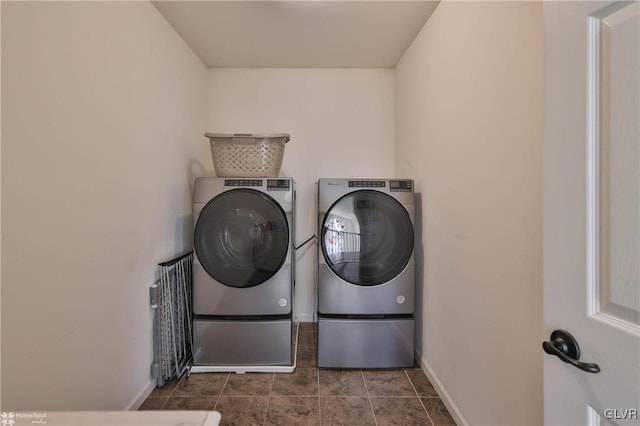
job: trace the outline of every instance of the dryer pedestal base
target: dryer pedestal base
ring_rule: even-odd
[[[267,320],[232,320],[194,319],[194,365],[199,366],[207,365],[212,366],[240,366],[293,365],[293,323],[291,318],[287,319]]]
[[[360,319],[338,318],[326,318],[320,317],[318,321],[318,368],[348,368],[367,369],[412,367],[414,363],[414,318]]]

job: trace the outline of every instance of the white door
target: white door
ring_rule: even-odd
[[[541,350],[544,361],[544,416],[546,425],[639,425],[640,419],[640,2],[580,2],[546,1],[544,5],[545,39],[544,304],[544,339],[549,341],[553,330],[567,330],[579,344],[581,365],[575,366]],[[570,350],[562,341],[556,341],[546,349]]]

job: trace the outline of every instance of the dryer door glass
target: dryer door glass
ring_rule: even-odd
[[[217,281],[228,286],[240,288],[256,286],[266,281],[279,271],[285,261],[289,244],[289,232],[286,214],[279,204],[266,194],[250,189],[235,189],[223,193],[208,202],[200,213],[195,227],[194,244],[198,260],[207,273]]]
[[[321,244],[324,257],[329,267],[341,278],[353,284],[364,286],[373,286],[382,284],[391,280],[400,274],[406,267],[413,251],[414,239],[414,231],[408,212],[398,201],[385,193],[369,190],[362,190],[347,194],[332,205],[325,216],[321,233]]]

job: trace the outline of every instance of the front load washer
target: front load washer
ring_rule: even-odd
[[[194,365],[288,365],[292,363],[292,304],[294,280],[293,229],[295,194],[294,181],[290,178],[221,178],[204,177],[196,179],[194,195],[194,222],[193,308],[194,318]]]
[[[414,250],[414,202],[413,181],[409,179],[319,179],[318,184],[318,350],[318,366],[330,368],[393,368],[413,366],[415,273]]]

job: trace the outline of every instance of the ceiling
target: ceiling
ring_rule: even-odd
[[[179,34],[208,67],[337,68],[393,68],[437,6],[440,1],[404,1],[400,0],[380,1],[329,1],[325,0],[265,1],[153,1],[154,5]]]

